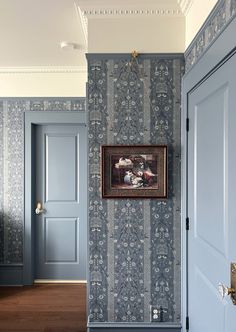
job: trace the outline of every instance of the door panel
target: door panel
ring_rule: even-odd
[[[77,261],[78,247],[77,245],[78,241],[78,219],[74,218],[45,218],[45,234],[44,238],[45,256],[45,263],[58,263],[75,262]]]
[[[196,189],[195,198],[197,201],[195,204],[195,220],[197,220],[195,238],[199,241],[204,241],[211,247],[223,253],[225,252],[225,244],[224,219],[224,186],[224,120],[227,110],[224,106],[228,88],[224,86],[202,100],[201,99],[204,96],[196,94],[195,98],[200,98],[201,102],[195,104],[194,114],[195,150],[195,159],[196,163],[195,170],[195,183],[194,185]]]
[[[222,300],[218,290],[218,284],[223,282],[226,286],[231,287],[230,272],[230,262],[236,262],[236,249],[235,240],[232,232],[236,233],[235,223],[236,219],[235,207],[236,197],[236,177],[235,173],[236,167],[235,147],[236,135],[236,117],[235,113],[236,97],[236,75],[232,69],[236,67],[236,56],[234,56],[221,67],[189,95],[188,113],[190,125],[190,130],[188,136],[188,213],[190,220],[190,227],[188,241],[189,259],[188,263],[189,299],[190,332],[231,332],[236,323],[236,308],[229,297]]]
[[[38,125],[36,129],[36,200],[42,202],[43,213],[35,216],[35,233],[36,251],[35,260],[36,279],[86,280],[86,226],[86,193],[80,195],[86,187],[86,136],[85,127],[68,125]]]
[[[77,146],[78,136],[72,135],[61,135],[51,134],[46,136],[46,149],[45,153],[46,171],[46,201],[59,201],[63,202],[70,201],[76,201],[77,199],[78,188],[77,179],[77,173],[78,151]]]

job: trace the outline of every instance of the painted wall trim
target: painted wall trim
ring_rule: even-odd
[[[130,330],[142,332],[145,332],[150,330],[160,332],[180,332],[181,330],[181,325],[176,324],[164,323],[135,323],[137,324],[131,323],[132,324],[127,323],[121,324],[123,323],[92,323],[94,324],[89,324],[88,327],[87,331],[90,332],[97,332],[95,331],[104,332],[102,331],[111,332],[129,332]]]
[[[16,74],[23,73],[27,74],[44,73],[87,73],[87,67],[85,66],[59,66],[61,67],[55,66],[44,66],[46,67],[40,66],[34,66],[30,67],[0,67],[0,74]]]
[[[194,0],[178,0],[178,3],[181,9],[183,14],[186,16],[187,14],[194,2]]]
[[[0,267],[0,286],[12,286],[16,285],[19,286],[23,284],[23,265],[21,264],[8,264],[10,265],[5,264],[1,264]]]
[[[128,328],[126,327],[133,328],[147,328],[145,327],[152,328],[167,328],[171,329],[176,328],[181,328],[181,324],[173,323],[164,323],[166,322],[161,323],[141,322],[136,323],[132,323],[112,322],[105,322],[103,323],[88,323],[88,327],[104,328],[108,327],[119,328]]]
[[[202,56],[203,56],[216,40],[230,24],[234,20],[236,16],[236,3],[231,0],[230,1],[224,0],[219,0],[214,7],[204,23],[189,46],[185,52],[186,71],[190,70],[192,66],[199,61]]]
[[[131,57],[131,52],[133,51],[132,49],[130,53],[88,53],[86,54],[87,60],[92,61],[90,60],[95,60],[110,59],[108,60],[114,59],[118,59],[127,58]],[[169,59],[178,58],[183,58],[184,54],[182,53],[148,53],[142,54],[142,53],[138,55],[138,60],[139,58],[143,60],[145,59],[160,58],[171,58]],[[137,50],[136,50],[137,52],[139,51]]]
[[[150,329],[155,332],[181,332],[181,327],[170,328],[166,327],[135,327],[132,326],[128,327],[88,327],[87,331],[90,332],[97,332],[95,331],[101,332],[105,332],[103,331],[110,332],[128,332],[132,330],[133,331],[146,332],[150,331]]]

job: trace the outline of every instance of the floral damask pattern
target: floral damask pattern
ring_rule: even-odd
[[[4,120],[5,132],[4,139],[6,140],[5,145],[7,152],[7,160],[5,160],[4,175],[4,180],[7,181],[7,185],[4,185],[4,211],[5,243],[5,263],[21,263],[23,260],[23,254],[22,250],[23,244],[24,205],[24,195],[23,193],[24,183],[24,112],[28,109],[28,105],[23,101],[19,102],[9,102],[4,112]]]
[[[172,177],[173,169],[173,152],[171,148],[174,142],[173,129],[173,91],[174,87],[173,78],[173,60],[164,60],[160,61],[152,61],[151,64],[153,73],[151,95],[152,109],[151,116],[152,120],[151,131],[151,144],[168,144],[168,185],[168,200],[161,202],[151,201],[151,243],[152,251],[151,259],[152,265],[151,269],[152,295],[152,302],[163,308],[163,319],[169,321],[173,321],[173,311],[174,303],[173,299],[174,291],[173,287],[174,273],[174,258],[173,253],[174,249],[173,232],[172,224],[174,220],[173,215],[173,181]]]
[[[21,264],[23,260],[24,202],[24,111],[31,111],[85,111],[85,98],[67,99],[28,99],[22,98],[18,99],[13,98],[0,101],[0,146],[4,148],[0,148],[0,263],[9,264]]]
[[[123,200],[121,201],[116,201],[114,215],[115,213],[114,246],[115,247],[114,254],[114,275],[115,273],[114,288],[115,314],[115,321],[131,322],[144,321],[144,298],[145,294],[144,277],[144,237],[150,234],[144,234],[144,225],[143,202],[134,200]]]
[[[163,60],[157,61],[153,60],[151,63],[151,74],[152,72],[151,81],[151,92],[150,96],[152,108],[151,115],[151,139],[150,143],[155,144],[162,144],[173,143],[173,91],[174,87],[173,82],[173,60]]]
[[[89,136],[89,201],[90,209],[89,213],[90,235],[90,321],[142,322],[150,320],[150,306],[155,305],[164,307],[164,321],[178,321],[180,317],[180,310],[179,281],[175,286],[175,280],[180,274],[180,249],[179,245],[180,233],[175,230],[180,230],[180,181],[176,180],[180,178],[180,84],[184,68],[183,58],[170,56],[166,58],[156,57],[149,59],[135,61],[127,57],[116,59],[106,59],[98,61],[95,56],[89,62],[88,98]],[[100,159],[100,148],[101,144],[168,144],[169,152],[169,199],[165,201],[157,200],[139,200],[125,199],[103,200],[101,196]],[[103,263],[99,266],[99,259]]]
[[[30,104],[30,110],[33,111],[84,111],[85,109],[85,98],[81,98],[77,99],[78,98],[74,99],[61,101],[56,99],[49,99],[45,100],[39,99],[40,100],[34,99]]]
[[[212,14],[210,16],[206,23],[197,35],[192,43],[185,53],[186,70],[189,70],[206,50],[215,40],[219,35],[231,19],[236,16],[236,0],[220,0]]]
[[[236,13],[236,0],[231,0],[230,9],[231,16],[234,16]]]
[[[168,199],[164,201],[159,201],[151,200],[150,204],[151,214],[151,291],[151,301],[154,305],[163,307],[163,320],[168,321],[179,320],[178,307],[179,303],[176,303],[174,295],[176,293],[178,285],[173,286],[175,277],[180,271],[177,272],[176,265],[178,258],[178,254],[177,243],[175,243],[175,229],[179,227],[180,216],[178,212],[180,209],[180,197],[177,193],[177,189],[181,184],[176,181],[180,176],[180,132],[175,128],[180,128],[180,97],[177,93],[176,89],[184,72],[184,66],[183,61],[177,64],[174,60],[165,59],[157,61],[151,61],[151,100],[152,104],[151,119],[151,144],[168,144]]]
[[[114,63],[114,71],[112,75],[114,78],[114,119],[113,130],[115,139],[113,140],[117,144],[130,144],[134,143],[137,144],[143,142],[144,133],[144,129],[143,125],[144,121],[143,106],[143,83],[140,79],[140,67],[136,61],[122,61]]]
[[[101,199],[101,184],[100,165],[101,161],[100,150],[101,145],[107,143],[107,118],[108,116],[106,102],[107,74],[106,63],[103,61],[99,62],[95,62],[89,65],[88,93],[89,127],[88,131],[89,153],[89,218],[90,222],[89,227],[89,248],[90,290],[89,298],[90,312],[90,319],[94,321],[107,321],[107,276],[108,278],[107,269],[107,201]]]

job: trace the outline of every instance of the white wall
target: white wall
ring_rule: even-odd
[[[86,97],[86,86],[87,76],[86,69],[82,72],[59,70],[48,72],[45,69],[40,71],[27,68],[25,70],[19,69],[0,70],[0,97]]]
[[[153,16],[147,17],[127,17],[103,18],[89,18],[88,25],[88,53],[131,53],[132,50],[136,50],[140,53],[174,53],[183,52],[185,48],[185,17]]]
[[[187,48],[208,16],[213,8],[217,2],[217,0],[195,0],[189,10],[186,17],[186,39],[185,43],[186,47]]]

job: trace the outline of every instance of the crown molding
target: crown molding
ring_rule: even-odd
[[[87,73],[87,67],[83,66],[37,66],[34,66],[30,67],[0,67],[0,74],[25,74],[44,73],[53,73],[55,74],[60,73],[58,74],[65,73]]]
[[[115,5],[110,2],[112,1],[99,0],[95,3],[90,0],[75,0],[75,4],[85,18],[96,18],[123,17],[150,16],[168,16],[173,17],[178,16],[186,16],[188,12],[195,0],[169,0],[161,1],[157,4],[155,0],[148,0],[144,6],[141,0],[135,2],[130,0],[120,2],[120,3]]]
[[[194,0],[178,0],[178,3],[180,7],[183,14],[184,15],[186,16],[187,14],[194,2]]]
[[[87,18],[81,10],[77,3],[75,1],[74,4],[78,19],[81,24],[82,29],[83,33],[84,41],[86,46],[86,50],[85,53],[87,51],[88,43],[88,20]]]
[[[87,18],[95,18],[102,17],[100,18],[119,17],[127,17],[148,16],[171,16],[169,17],[183,16],[181,9],[177,8],[137,8],[139,9],[124,8],[120,9],[116,8],[102,8],[92,9],[88,8],[88,9],[81,10],[83,16]]]

